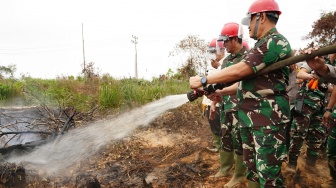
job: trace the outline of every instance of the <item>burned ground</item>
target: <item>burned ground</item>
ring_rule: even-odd
[[[222,187],[230,179],[225,177],[216,179],[210,176],[216,173],[219,167],[218,159],[219,159],[218,153],[212,153],[204,149],[211,144],[211,134],[209,126],[206,119],[202,114],[201,107],[199,102],[185,104],[178,108],[166,112],[149,125],[138,129],[130,136],[116,142],[107,144],[102,148],[93,156],[69,168],[67,173],[62,177],[46,177],[33,171],[26,171],[27,187],[139,187],[209,187],[213,188]],[[290,174],[284,173],[286,181],[287,187],[320,187],[321,183],[328,181],[329,177],[328,169],[325,155],[320,161],[315,172],[308,172],[304,171],[304,164],[301,156],[299,161],[301,172],[300,178],[295,178]]]

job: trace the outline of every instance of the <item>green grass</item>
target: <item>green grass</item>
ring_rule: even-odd
[[[100,78],[85,79],[81,77],[65,77],[54,79],[46,79],[24,78],[21,80],[0,80],[0,102],[9,101],[19,96],[26,98],[32,103],[38,103],[46,105],[59,106],[63,108],[74,107],[77,111],[82,112],[88,111],[92,108],[97,106],[101,109],[123,109],[141,105],[151,102],[169,95],[182,94],[189,91],[189,85],[187,81],[182,81],[174,79],[168,79],[162,80],[155,78],[151,81],[139,79],[132,79],[126,78],[118,80],[106,75],[104,77]]]
[[[0,102],[3,101],[13,98],[14,98],[21,95],[24,83],[20,81],[12,80],[14,79],[8,79],[6,80],[0,80]]]

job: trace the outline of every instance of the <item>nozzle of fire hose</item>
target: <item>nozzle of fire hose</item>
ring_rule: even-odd
[[[219,84],[212,84],[205,87],[202,88],[204,89],[196,89],[188,92],[187,95],[189,101],[191,102],[204,95],[208,95],[215,92],[218,88],[220,90],[227,86],[226,84],[221,83]]]

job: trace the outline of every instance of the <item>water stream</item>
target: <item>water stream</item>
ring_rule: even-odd
[[[147,125],[167,110],[176,108],[187,102],[188,100],[185,94],[175,95],[169,96],[122,114],[112,119],[102,120],[81,128],[77,128],[68,132],[65,134],[58,137],[55,142],[46,144],[39,147],[29,154],[22,156],[13,156],[7,160],[10,162],[14,162],[18,164],[22,164],[25,168],[37,170],[49,175],[59,175],[66,171],[71,165],[77,164],[82,160],[96,153],[102,146],[113,143],[115,141],[127,137],[138,127]]]

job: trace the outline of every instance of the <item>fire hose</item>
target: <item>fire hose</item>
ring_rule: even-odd
[[[311,59],[317,56],[322,56],[330,54],[336,53],[336,45],[332,45],[330,46],[321,48],[315,51],[311,51],[313,52],[310,54],[303,54],[291,57],[286,59],[270,65],[264,68],[255,74],[252,75],[244,78],[240,80],[237,81],[239,81],[256,77],[270,72],[281,68],[293,64],[300,62],[305,61],[308,59]]]
[[[221,89],[236,82],[257,77],[264,74],[268,73],[289,65],[304,61],[308,60],[306,59],[311,59],[317,56],[322,56],[330,54],[336,53],[336,45],[332,45],[330,46],[321,48],[315,51],[312,51],[311,54],[303,54],[291,57],[286,59],[270,65],[264,68],[255,74],[248,76],[232,82],[223,84],[223,83],[214,84],[208,86],[202,90],[197,90],[191,91],[187,93],[187,96],[190,102],[191,102],[202,96],[206,93],[209,94],[213,92],[217,89]],[[316,83],[311,82],[311,86],[315,87]]]

